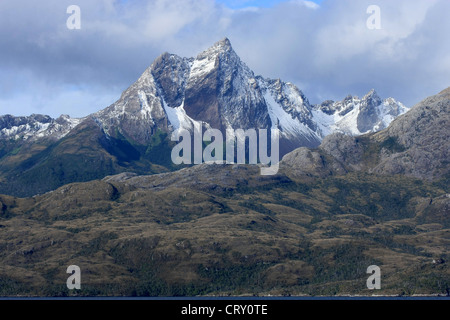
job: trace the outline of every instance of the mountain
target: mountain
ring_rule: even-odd
[[[281,162],[285,164],[285,168],[296,176],[323,176],[344,174],[354,171],[361,171],[373,174],[384,175],[403,175],[416,178],[431,180],[445,180],[449,178],[450,170],[449,164],[450,148],[450,114],[449,110],[450,102],[450,87],[437,94],[425,99],[397,118],[384,130],[359,136],[351,136],[336,132],[326,137],[318,148],[313,150],[302,148],[296,150],[284,157]]]
[[[408,108],[401,103],[391,98],[382,100],[373,89],[361,99],[355,96],[348,95],[344,100],[336,102],[330,100],[326,101],[319,105],[316,105],[313,111],[314,116],[322,132],[321,136],[324,137],[334,132],[341,132],[350,135],[359,135],[370,132],[375,132],[385,128],[397,117],[407,112]]]
[[[317,147],[325,137],[334,132],[341,132],[352,135],[377,131],[386,127],[394,118],[407,111],[405,106],[391,98],[382,100],[373,89],[362,99],[350,96],[339,102],[327,101],[319,105],[312,105],[302,91],[291,83],[256,75],[239,57],[233,49],[229,40],[225,38],[193,58],[183,58],[174,54],[164,53],[156,59],[130,87],[126,89],[115,103],[82,119],[73,119],[64,115],[56,119],[42,115],[23,117],[4,116],[0,118],[0,193],[22,196],[28,196],[49,191],[66,183],[86,181],[127,171],[140,174],[157,173],[178,169],[171,161],[171,151],[175,143],[170,140],[171,133],[180,128],[192,131],[194,126],[221,130],[224,135],[228,130],[245,129],[278,129],[280,133],[280,157],[299,147]]]
[[[318,106],[312,106],[306,97],[295,85],[279,80],[266,79],[253,73],[241,60],[233,49],[229,40],[225,38],[200,54],[195,58],[182,58],[176,55],[165,53],[158,57],[154,62],[132,86],[125,91],[117,102],[93,116],[107,133],[114,136],[116,131],[125,137],[141,144],[147,144],[156,131],[171,132],[179,128],[192,129],[195,122],[201,123],[207,128],[214,128],[226,133],[226,129],[277,128],[281,131],[281,148],[283,154],[299,146],[316,147],[325,136],[335,131],[340,131],[355,135],[370,131],[377,131],[384,128],[397,116],[407,111],[405,106],[391,98],[382,101],[373,90],[362,99],[350,96],[341,102],[326,102]]]
[[[25,198],[0,195],[0,295],[5,296],[242,296],[297,296],[446,295],[450,294],[450,256],[448,248],[450,228],[449,151],[449,120],[450,88],[419,103],[409,111],[396,119],[385,129],[355,137],[338,132],[328,135],[317,148],[300,147],[284,156],[277,175],[261,176],[257,165],[202,164],[171,172],[147,175],[126,172],[83,183],[71,183],[41,195]],[[106,160],[108,153],[98,143],[105,134],[93,119],[84,121],[65,136],[51,149],[58,154],[79,154],[89,147],[94,157],[101,149]],[[81,291],[67,290],[67,267],[74,264],[81,268]],[[367,267],[377,265],[381,270],[381,290],[367,290]],[[81,159],[80,169],[95,165]],[[74,149],[75,141],[83,144]]]
[[[84,119],[74,119],[67,115],[61,115],[59,118],[55,119],[45,115],[34,114],[27,117],[16,117],[9,115],[0,116],[0,139],[29,140],[35,140],[46,137],[54,140],[58,140],[62,138],[71,130],[80,123]]]
[[[132,86],[124,92],[119,100],[109,107],[92,115],[108,135],[114,136],[116,132],[140,144],[147,144],[158,130],[168,133],[180,128],[192,129],[194,123],[202,124],[206,128],[220,129],[224,134],[227,129],[256,129],[277,127],[281,130],[284,140],[294,146],[304,145],[313,146],[318,144],[322,138],[316,132],[317,126],[313,120],[311,111],[312,107],[301,91],[291,84],[273,80],[268,80],[254,74],[241,60],[232,48],[229,40],[225,38],[200,54],[195,58],[182,58],[172,54],[165,53],[158,57],[154,62]]]

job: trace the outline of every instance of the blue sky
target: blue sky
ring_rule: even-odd
[[[230,8],[235,9],[240,9],[248,7],[255,7],[268,8],[272,7],[277,4],[288,1],[289,0],[218,0],[217,2],[225,5]],[[322,0],[311,0],[311,2],[313,2],[317,4],[321,4]]]
[[[0,0],[0,114],[27,115],[39,113],[57,117],[61,114],[68,114],[73,117],[85,116],[109,106],[142,74],[161,53],[168,52],[185,57],[193,57],[224,37],[229,38],[235,51],[256,75],[291,82],[304,92],[312,104],[327,100],[341,100],[349,94],[362,96],[374,88],[382,98],[393,97],[409,106],[450,86],[450,42],[446,40],[450,31],[450,0],[322,0],[318,6],[302,0],[277,1],[229,0],[39,0]],[[71,4],[77,4],[81,10],[81,30],[69,30],[65,24],[69,16],[66,11]],[[381,9],[381,30],[367,29],[368,7],[376,3]],[[252,10],[241,10],[250,6]]]

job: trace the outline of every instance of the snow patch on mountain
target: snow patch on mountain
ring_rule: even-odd
[[[186,113],[184,109],[184,101],[181,106],[173,108],[169,107],[163,98],[163,106],[168,118],[169,122],[172,126],[173,131],[181,129],[190,130],[194,128],[193,126],[197,121],[189,117]]]
[[[193,78],[199,78],[205,75],[210,73],[214,68],[215,66],[215,57],[211,57],[205,56],[207,57],[198,58],[192,63],[190,71],[190,77]]]
[[[281,133],[286,136],[310,135],[314,135],[309,128],[302,123],[298,119],[294,119],[292,115],[285,111],[281,105],[276,102],[269,91],[267,91],[264,96],[264,98],[267,104],[269,114],[272,124],[272,129],[280,129]]]
[[[152,114],[151,116],[152,109],[149,105],[147,99],[147,95],[141,90],[139,90],[138,93],[139,98],[141,106],[141,112],[142,116],[146,119],[152,119]]]

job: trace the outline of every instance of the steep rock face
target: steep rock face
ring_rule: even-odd
[[[357,118],[357,127],[360,132],[367,132],[373,130],[374,127],[379,119],[377,111],[378,111],[377,107],[381,105],[383,100],[379,97],[373,89],[369,94],[364,97],[361,103],[360,107],[360,111]]]
[[[182,58],[172,54],[165,53],[156,59],[151,68],[151,72],[157,84],[160,88],[164,99],[168,107],[175,108],[181,106],[184,100],[185,91],[190,72],[190,67],[192,63],[192,59]]]
[[[264,90],[264,96],[271,121],[272,127],[280,130],[281,134],[281,144],[285,150],[294,149],[298,146],[315,147],[319,145],[322,138],[320,134],[319,128],[315,120],[311,111],[312,107],[304,94],[296,86],[291,83],[286,83],[280,80],[265,79],[265,80],[260,79],[260,85]]]
[[[149,142],[152,136],[158,129],[168,131],[168,121],[159,89],[152,74],[150,66],[142,75],[139,79],[122,94],[119,100],[110,106],[90,116],[102,127],[106,134],[117,138],[119,134],[140,144],[145,144]]]
[[[450,87],[434,96],[427,98],[412,108],[409,112],[393,121],[389,128],[374,135],[374,139],[385,141],[390,138],[402,152],[390,152],[389,148],[385,148],[380,154],[380,163],[372,169],[374,173],[394,174],[399,173],[421,178],[432,179],[438,178],[449,174],[450,144]]]
[[[191,118],[209,123],[211,127],[224,131],[228,128],[242,129],[257,128],[270,128],[270,123],[265,102],[258,87],[254,74],[240,59],[232,48],[228,39],[223,39],[207,50],[198,55],[193,62],[189,79],[186,89],[186,95],[184,107],[187,113]]]

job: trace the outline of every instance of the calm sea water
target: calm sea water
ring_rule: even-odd
[[[406,296],[350,296],[348,297],[344,296],[334,297],[336,296],[324,297],[306,297],[302,296],[300,297],[0,297],[0,300],[133,300],[166,301],[213,301],[215,300],[220,301],[222,300],[227,301],[231,300],[238,301],[249,301],[247,300],[256,301],[284,301],[330,300],[450,300],[450,296],[414,296],[410,297]]]

